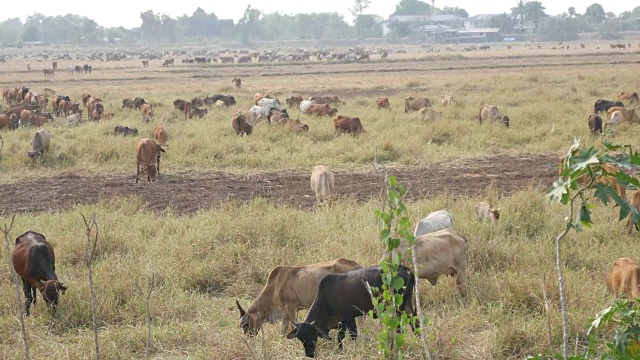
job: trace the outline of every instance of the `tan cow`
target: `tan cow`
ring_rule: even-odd
[[[627,122],[633,123],[637,123],[640,122],[640,116],[639,118],[635,110],[636,109],[629,109],[622,107],[615,106],[608,109],[607,112],[610,116],[615,112],[617,111],[621,113],[622,115],[622,119]]]
[[[331,197],[335,184],[334,175],[329,168],[323,165],[317,165],[313,167],[310,183],[312,191],[314,191],[318,205],[327,204]]]
[[[271,272],[264,288],[255,300],[245,312],[237,300],[235,301],[240,313],[240,325],[244,333],[254,337],[265,322],[274,323],[282,319],[281,331],[285,334],[291,322],[296,320],[298,308],[310,308],[317,294],[320,279],[327,274],[336,273],[342,273],[363,268],[359,264],[351,260],[340,258],[334,260],[302,266],[276,266]]]
[[[637,191],[633,193],[631,203],[639,212],[640,210],[640,191]],[[633,232],[633,230],[634,226],[637,230],[638,228],[638,224],[636,224],[633,220],[633,214],[630,214],[628,220],[627,225],[628,233],[630,236]]]
[[[156,126],[154,130],[154,138],[157,143],[161,145],[165,145],[168,139],[168,135],[163,126]]]
[[[333,104],[335,105],[340,104],[344,104],[344,102],[340,100],[337,96],[312,96],[307,100],[312,101],[313,101],[317,104]]]
[[[622,91],[617,94],[617,96],[620,101],[627,100],[628,100],[630,105],[635,105],[639,103],[640,103],[640,98],[637,92],[626,92]]]
[[[147,103],[140,105],[140,109],[141,111],[143,116],[143,120],[148,122],[154,115],[153,106],[150,104],[145,104]]]
[[[453,97],[449,95],[443,95],[441,98],[441,104],[444,106],[452,106],[454,103]]]
[[[236,132],[236,134],[241,136],[241,138],[244,134],[251,135],[253,126],[247,122],[244,114],[240,110],[232,117],[232,126]]]
[[[378,110],[383,109],[391,110],[390,109],[390,103],[388,98],[386,97],[379,97],[376,101],[376,103]]]
[[[271,99],[273,98],[268,94],[256,93],[254,96],[254,101],[256,106],[257,106],[260,100],[264,98]]]
[[[429,121],[435,121],[442,120],[443,117],[442,112],[437,111],[429,107],[424,107],[419,110],[420,117],[422,120]]]
[[[310,115],[321,116],[331,116],[335,115],[338,111],[338,109],[332,107],[328,104],[310,104],[307,109],[306,114]]]
[[[508,128],[510,120],[508,116],[504,115],[498,110],[497,106],[493,105],[484,104],[481,108],[479,114],[479,120],[481,124],[484,120],[498,121],[504,126]]]
[[[418,111],[422,108],[427,107],[431,107],[431,103],[429,99],[425,97],[419,98],[415,98],[411,96],[410,96],[406,98],[405,99],[405,113],[407,113],[411,111]]]
[[[500,208],[492,208],[490,204],[486,202],[481,202],[475,206],[475,211],[476,215],[479,221],[484,222],[488,220],[492,225],[495,221],[499,220],[500,216]]]
[[[456,278],[456,283],[459,291],[462,296],[466,296],[467,274],[467,240],[450,229],[446,229],[419,236],[415,238],[416,263],[418,264],[418,272],[415,271],[420,279],[427,279],[434,287],[440,275],[450,275]],[[404,242],[392,253],[395,257],[399,250],[404,256],[403,264],[414,270],[412,258],[410,251],[411,247],[408,243]]]
[[[608,289],[615,297],[619,294],[625,294],[630,299],[634,300],[640,297],[640,264],[631,258],[617,258],[614,262],[610,270],[608,282]]]
[[[139,174],[141,170],[147,173],[147,181],[151,182],[155,181],[156,171],[159,175],[160,152],[165,152],[160,145],[155,143],[154,139],[144,138],[137,143],[136,150],[136,165],[137,169],[136,178],[136,183],[139,183]]]

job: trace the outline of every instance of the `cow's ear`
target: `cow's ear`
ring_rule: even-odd
[[[241,306],[238,301],[239,300],[236,300],[236,304],[239,310],[241,318],[243,316],[244,316],[246,312],[245,311]]]
[[[286,335],[287,339],[293,339],[297,337],[297,326],[296,328],[294,324],[294,328]]]

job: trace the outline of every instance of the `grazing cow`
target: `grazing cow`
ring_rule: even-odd
[[[640,116],[639,118],[635,110],[636,109],[629,109],[622,107],[615,106],[608,109],[607,112],[610,115],[617,111],[621,112],[624,120],[631,123],[636,123],[640,122]]]
[[[454,221],[452,215],[446,210],[439,210],[430,213],[424,218],[419,221],[414,230],[414,237],[416,237],[446,229],[453,231],[454,229]]]
[[[640,230],[638,223],[635,222],[633,218],[633,214],[630,214],[628,219],[627,226],[629,236],[633,233],[633,229],[635,226],[636,230]],[[640,191],[635,191],[632,196],[631,204],[640,212]]]
[[[310,308],[317,295],[319,283],[323,276],[334,273],[341,273],[362,268],[359,264],[351,260],[340,258],[334,260],[302,266],[277,266],[271,271],[265,287],[245,312],[237,300],[235,301],[240,313],[240,325],[245,335],[255,336],[265,322],[273,323],[282,319],[281,329],[284,334],[292,321],[296,320],[298,308]]]
[[[504,115],[498,110],[497,106],[493,105],[484,104],[481,108],[479,114],[479,122],[481,123],[486,120],[494,121],[498,121],[504,126],[508,128],[509,126],[510,120],[508,116]]]
[[[146,103],[142,105],[141,105],[140,109],[143,117],[143,121],[144,121],[148,122],[154,115],[153,106],[150,104],[146,104]]]
[[[271,110],[268,116],[268,122],[270,123],[274,123],[279,124],[282,120],[290,118],[289,117],[289,115],[286,109],[281,110],[283,111],[273,110]]]
[[[52,64],[52,69],[55,69],[53,70],[57,69],[58,65],[57,61],[53,61]]]
[[[75,72],[76,74],[80,74],[83,70],[83,67],[79,65],[76,65],[75,68]]]
[[[147,68],[149,65],[149,61],[147,60],[142,60],[142,62],[143,68]]]
[[[32,113],[32,112],[33,111],[24,109],[20,112],[19,117],[21,124],[25,124],[30,120]]]
[[[425,97],[419,98],[415,98],[411,96],[410,96],[406,98],[405,99],[405,113],[407,113],[411,111],[418,111],[422,108],[427,107],[431,107],[431,103],[429,99]]]
[[[616,296],[619,294],[625,294],[629,300],[634,300],[640,298],[640,264],[631,258],[617,258],[611,267],[607,286],[610,293]]]
[[[53,121],[53,116],[48,112],[43,113],[37,112],[39,113],[32,113],[32,114],[29,120],[32,126],[37,127],[43,126],[45,124],[49,121]]]
[[[311,188],[315,194],[318,205],[322,205],[328,203],[331,197],[334,187],[335,183],[334,176],[331,170],[327,167],[323,165],[315,165],[312,171],[310,182]]]
[[[304,99],[300,96],[293,96],[291,97],[286,99],[285,102],[288,106],[292,107],[296,107],[299,106]]]
[[[134,128],[130,128],[126,126],[121,126],[119,125],[115,127],[114,132],[115,135],[133,136],[138,136],[138,129]]]
[[[60,294],[64,294],[67,289],[59,280],[55,272],[55,256],[53,248],[43,235],[32,231],[27,231],[15,239],[15,249],[12,255],[12,263],[17,275],[22,279],[25,298],[25,312],[28,317],[30,314],[30,307],[32,303],[35,305],[37,301],[36,294],[36,289],[39,290],[46,304],[54,311],[58,304]]]
[[[134,100],[134,107],[133,105],[134,110],[138,110],[143,104],[147,104],[146,103],[145,99],[140,97],[136,97]]]
[[[623,122],[624,120],[624,116],[622,112],[620,111],[614,111],[611,115],[611,117],[609,121],[605,123],[605,128],[609,126],[614,126],[619,124]]]
[[[233,77],[235,78],[231,81],[236,89],[240,89],[241,87],[242,82],[240,78],[236,77]]]
[[[636,105],[640,103],[640,99],[638,93],[636,92],[620,92],[616,95],[620,101],[628,100],[630,105]]]
[[[174,66],[175,64],[174,59],[168,59],[163,62],[162,67],[168,67],[170,65]]]
[[[55,71],[54,69],[50,69],[46,68],[42,70],[45,77],[54,77],[55,75]]]
[[[257,106],[265,107],[269,107],[276,110],[281,111],[282,111],[282,108],[280,103],[278,99],[272,99],[264,98],[260,100],[259,99]]]
[[[340,100],[337,96],[311,96],[308,100],[313,101],[318,104],[331,104],[335,105],[340,104],[344,104],[344,102]]]
[[[355,319],[360,316],[367,314],[374,307],[366,284],[373,288],[382,288],[382,270],[380,266],[354,270],[344,273],[324,275],[318,286],[317,295],[303,323],[294,323],[294,328],[286,337],[290,339],[297,338],[302,342],[307,357],[314,357],[318,337],[330,340],[329,333],[331,329],[338,329],[338,341],[340,349],[347,329],[352,339],[357,339],[357,327]],[[404,287],[397,292],[403,295],[403,302],[399,305],[400,311],[410,316],[416,315],[412,304],[413,290],[415,283],[415,277],[409,268],[401,266],[398,271],[398,276],[402,278]]]
[[[466,296],[467,270],[467,240],[450,229],[445,229],[419,236],[415,238],[415,255],[418,266],[418,271],[415,271],[420,279],[427,279],[434,287],[440,275],[450,275],[456,278],[456,283],[459,291],[462,296]],[[413,265],[409,249],[412,247],[407,243],[403,241],[398,249],[393,251],[393,257],[400,251],[404,257],[404,263],[412,269]]]
[[[79,112],[70,116],[67,116],[67,119],[69,127],[74,127],[80,124],[83,120],[82,115],[82,111]]]
[[[233,96],[217,95],[216,95],[210,98],[205,98],[205,104],[213,104],[218,101],[222,101],[225,106],[232,106],[238,104]]]
[[[36,110],[37,108],[38,107],[33,105],[27,104],[23,105],[21,105],[14,107],[13,107],[5,111],[5,114],[9,115],[14,114],[19,117],[24,110]]]
[[[241,138],[244,134],[251,135],[253,126],[251,124],[247,123],[245,115],[239,110],[232,118],[232,126],[236,132],[236,134],[241,136]]]
[[[158,144],[156,144],[154,140],[148,138],[144,138],[137,143],[136,150],[136,165],[137,169],[136,178],[136,184],[139,180],[139,175],[142,166],[142,171],[146,172],[147,176],[147,182],[151,182],[155,181],[156,171],[160,174],[159,168],[160,162],[160,153],[166,151]]]
[[[269,95],[267,94],[257,93],[254,95],[254,99],[255,105],[259,105],[258,104],[260,100],[265,98],[270,99],[272,99],[273,98]]]
[[[481,202],[475,206],[475,211],[476,215],[479,221],[484,222],[488,220],[491,224],[495,223],[500,217],[500,208],[492,208],[490,204],[486,202]]]
[[[593,135],[595,135],[599,133],[601,134],[603,129],[602,128],[602,119],[598,114],[594,113],[589,116],[588,121],[588,125],[590,130]]]
[[[122,99],[122,108],[134,109],[134,101],[131,99],[126,98],[128,99]]]
[[[198,106],[203,106],[204,104],[204,98],[193,97],[190,102],[191,102],[191,105]]]
[[[153,133],[155,141],[159,144],[161,145],[165,145],[168,139],[168,135],[163,126],[156,126]]]
[[[279,123],[281,126],[286,127],[291,131],[295,133],[299,133],[306,132],[309,130],[309,126],[307,124],[303,124],[299,119],[291,120],[293,119],[281,119]]]
[[[421,119],[427,121],[437,121],[442,120],[443,117],[442,112],[437,111],[429,107],[424,107],[419,110],[419,114]]]
[[[50,145],[51,135],[47,128],[42,130],[38,130],[34,136],[32,140],[31,145],[32,150],[26,153],[31,159],[35,160],[36,157],[43,154],[48,151]]]
[[[115,114],[112,112],[104,112],[100,117],[100,119],[106,120],[110,120],[114,118]]]
[[[173,103],[175,109],[185,114],[185,119],[186,119],[191,103],[181,99],[176,99]]]
[[[19,126],[19,117],[15,114],[0,114],[0,129],[7,128],[11,129],[13,130],[18,128]]]
[[[88,64],[84,64],[84,66],[83,66],[85,74],[93,72],[92,71],[92,66]]]
[[[608,100],[602,99],[600,99],[595,102],[594,107],[594,113],[599,113],[605,111],[614,106],[624,107],[624,105],[621,101],[616,102]]]
[[[444,106],[452,106],[454,103],[453,97],[449,95],[443,95],[441,98],[441,104]]]
[[[307,114],[310,106],[316,104],[314,101],[304,100],[302,102],[301,100],[300,107],[299,105],[300,110],[303,114]]]
[[[269,121],[269,115],[272,109],[271,107],[252,106],[250,110],[250,118],[246,121],[253,126],[254,126],[259,123],[262,119],[267,119],[265,120]]]
[[[306,114],[310,115],[321,116],[331,116],[335,115],[338,111],[338,109],[337,108],[333,108],[328,104],[312,104],[308,106]]]
[[[188,115],[189,119],[190,119],[197,116],[198,118],[202,118],[203,117],[208,113],[208,109],[200,109],[194,106],[191,106],[189,109],[189,113]]]
[[[334,119],[334,125],[335,129],[338,134],[346,133],[350,133],[354,135],[360,134],[365,132],[364,128],[362,127],[360,119],[357,117],[351,117],[340,115]]]
[[[391,110],[390,105],[389,99],[386,97],[379,97],[376,101],[376,103],[378,110],[383,109]]]

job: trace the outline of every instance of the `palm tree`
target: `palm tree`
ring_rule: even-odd
[[[575,7],[572,6],[568,8],[568,14],[570,18],[572,18],[576,15],[576,11]]]
[[[432,4],[431,13],[432,17],[435,13],[435,0],[431,0]]]
[[[546,17],[546,13],[544,12],[545,8],[540,1],[528,1],[525,5],[526,16],[529,20],[533,22],[535,27],[535,31],[537,32],[538,28],[541,18]]]
[[[520,16],[521,30],[524,31],[524,19],[526,11],[525,4],[524,0],[516,0],[517,6],[511,9],[512,13],[514,19]]]

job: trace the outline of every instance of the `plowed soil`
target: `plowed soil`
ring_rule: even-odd
[[[99,201],[120,197],[140,197],[152,211],[162,211],[171,206],[177,214],[188,214],[199,210],[219,206],[231,199],[243,202],[259,197],[278,203],[303,208],[314,208],[315,197],[309,186],[310,172],[291,171],[287,172],[254,174],[246,176],[219,172],[206,173],[162,174],[158,181],[150,184],[143,182],[136,184],[133,174],[86,176],[69,173],[17,183],[0,185],[0,214],[19,213],[52,212],[68,209],[77,204],[91,204]],[[557,172],[557,158],[552,155],[540,155],[526,154],[517,156],[499,155],[485,158],[435,164],[418,168],[390,168],[389,172],[409,189],[409,198],[416,199],[444,194],[456,197],[481,194],[490,183],[501,192],[507,194],[529,186],[550,187]],[[383,178],[374,172],[372,166],[372,171],[362,172],[335,171],[336,192],[339,198],[350,198],[360,203],[380,194]]]

